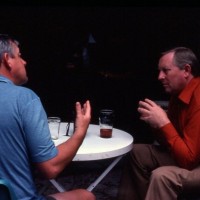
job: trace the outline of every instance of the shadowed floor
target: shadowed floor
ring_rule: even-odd
[[[67,190],[69,190],[77,188],[84,188],[86,189],[91,183],[95,181],[98,176],[99,176],[112,160],[113,159],[110,159],[106,160],[99,161],[81,162],[74,162],[67,168],[62,172],[56,180]],[[121,171],[123,166],[123,158],[106,176],[93,190],[92,192],[96,195],[97,200],[116,200],[119,184],[120,179],[121,175]],[[56,188],[49,182],[46,182],[47,186],[42,194],[46,195],[57,192]],[[43,187],[43,183],[36,179],[36,183],[39,190]]]

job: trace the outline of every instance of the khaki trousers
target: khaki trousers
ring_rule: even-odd
[[[127,155],[125,167],[122,174],[118,195],[118,200],[164,200],[175,200],[183,191],[187,193],[198,188],[200,189],[200,166],[191,171],[178,167],[176,162],[172,158],[167,150],[158,145],[144,144],[135,144],[132,151]]]

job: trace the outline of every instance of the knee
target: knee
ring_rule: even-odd
[[[93,193],[89,192],[88,193],[88,200],[96,200],[96,197]]]
[[[152,171],[152,172],[150,180],[155,182],[159,184],[160,183],[169,183],[174,181],[176,177],[176,175],[173,170],[174,167],[172,166],[162,166],[164,167],[160,167]]]
[[[152,171],[150,179],[152,180],[150,181],[154,181],[158,183],[159,183],[159,182],[164,180],[166,176],[166,174],[165,170],[162,169],[162,167],[160,167]]]
[[[82,192],[83,196],[85,197],[84,200],[96,200],[96,198],[94,194],[93,193],[83,189]]]

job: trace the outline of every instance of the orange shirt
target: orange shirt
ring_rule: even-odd
[[[171,122],[164,126],[160,130],[162,135],[166,140],[170,148],[172,154],[175,159],[180,166],[187,169],[192,169],[200,164],[200,77],[196,78],[193,78],[186,87],[180,94],[178,97],[171,97],[169,105],[168,113],[169,119],[170,117]]]

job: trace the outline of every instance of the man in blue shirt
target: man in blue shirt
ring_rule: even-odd
[[[39,97],[30,89],[20,86],[28,81],[25,67],[27,63],[21,56],[18,41],[15,40],[7,35],[0,35],[0,119],[0,177],[9,180],[19,200],[39,200],[52,199],[61,200],[65,199],[74,200],[95,200],[95,196],[90,192],[83,189],[79,189],[66,192],[53,194],[49,196],[45,197],[38,194],[36,187],[34,183],[32,170],[33,166],[47,179],[51,179],[56,177],[72,160],[83,141],[91,118],[91,111],[90,102],[86,101],[82,107],[78,101],[76,104],[76,116],[74,133],[70,139],[56,147],[51,139],[51,138],[48,126],[47,116]]]

